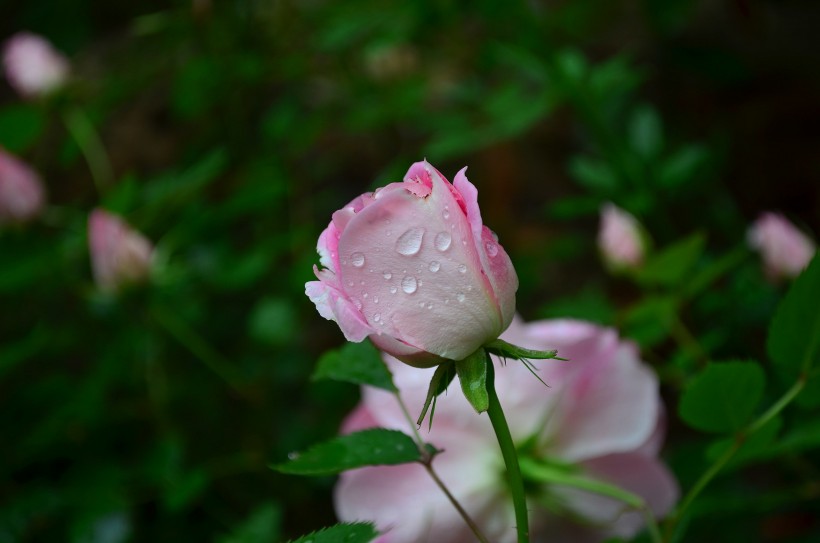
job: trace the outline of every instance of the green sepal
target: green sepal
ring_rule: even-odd
[[[487,389],[487,355],[482,347],[466,358],[455,362],[455,367],[463,393],[468,401],[478,413],[486,412],[489,407],[489,397]]]
[[[566,361],[568,360],[557,356],[557,351],[553,350],[549,351],[531,350],[514,345],[500,339],[497,339],[483,346],[487,352],[494,355],[517,360],[534,359],[540,360],[547,359],[552,359]]]
[[[438,366],[432,377],[421,413],[416,423],[420,427],[429,408],[431,408],[429,422],[429,426],[432,427],[432,421],[435,410],[435,405],[437,396],[444,392],[452,381],[456,374],[455,362],[451,360],[447,360]]]

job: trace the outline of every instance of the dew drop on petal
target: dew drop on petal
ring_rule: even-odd
[[[392,274],[390,271],[386,270],[382,274],[385,280],[388,280],[392,278]]]
[[[450,247],[452,239],[450,233],[446,232],[439,232],[436,236],[434,240],[434,244],[436,248],[440,251],[446,251]]]
[[[464,293],[460,292],[458,292],[456,296],[457,300],[460,302],[464,302],[465,298],[465,297]]]
[[[417,281],[415,277],[411,276],[405,276],[401,282],[401,287],[404,292],[408,294],[411,294],[417,291]]]
[[[398,238],[395,246],[398,253],[403,255],[410,256],[417,254],[420,250],[425,230],[417,226],[406,231]]]
[[[498,252],[498,246],[496,243],[489,241],[488,240],[485,244],[485,248],[487,253],[491,258],[497,256]]]
[[[397,291],[398,290],[397,287],[393,286],[391,286],[389,290],[391,294],[395,294]]]
[[[377,304],[379,303],[379,299],[378,296],[374,296],[373,301],[373,303]]]
[[[380,313],[375,313],[373,318],[376,323],[377,321],[377,323],[381,320],[381,316]]]
[[[429,270],[432,272],[438,272],[441,266],[439,262],[437,261],[431,261],[429,265]]]
[[[457,268],[460,273],[466,273],[467,269],[466,265],[463,264],[459,264]]]
[[[351,255],[351,262],[353,266],[358,268],[363,266],[365,262],[365,255],[360,252],[356,252]]]

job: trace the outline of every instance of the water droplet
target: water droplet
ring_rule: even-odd
[[[351,255],[351,262],[353,266],[358,268],[363,266],[365,262],[365,255],[360,252],[356,252]]]
[[[362,295],[362,297],[365,299],[369,297],[367,296],[369,296],[367,292],[363,292]]]
[[[463,239],[462,241],[462,245],[466,245],[465,246],[467,245],[467,241]]]
[[[429,270],[432,272],[438,272],[441,266],[439,262],[437,261],[431,261],[429,265]]]
[[[408,294],[411,294],[417,291],[417,281],[415,277],[411,276],[405,276],[401,282],[401,287],[404,292]]]
[[[352,287],[353,285],[354,287],[354,282],[352,281],[348,281],[348,286]]]
[[[498,246],[496,243],[489,241],[488,240],[485,244],[485,248],[487,253],[491,258],[497,256],[498,252]]]
[[[396,245],[396,251],[402,255],[411,256],[417,254],[420,250],[425,230],[419,227],[412,228],[403,233],[397,240]]]
[[[354,303],[358,310],[361,310],[363,306],[362,307],[362,303],[358,300],[354,299]]]
[[[457,268],[460,273],[466,273],[467,269],[466,265],[463,264],[459,264]]]
[[[377,323],[381,320],[381,316],[380,313],[376,313],[373,318],[376,323],[377,321]]]
[[[495,242],[498,242],[499,239],[497,234],[493,231],[491,230],[490,232]]]
[[[392,274],[391,272],[386,270],[382,274],[385,280],[388,280],[392,278]]]
[[[456,296],[457,300],[460,302],[464,302],[465,298],[465,297],[464,293],[460,292],[458,292]]]
[[[379,299],[378,296],[374,296],[373,301],[376,305],[377,304],[379,303]]]
[[[374,273],[375,270],[372,268],[371,268],[367,271],[370,273]]]
[[[472,285],[468,285],[466,289],[469,292],[473,290],[473,289]]]
[[[448,305],[449,303],[449,299],[445,299],[444,303],[446,304],[444,305]]]
[[[446,205],[442,215],[445,220],[447,220],[450,218],[450,214],[447,206]]]
[[[426,302],[422,301],[420,302],[419,303],[419,307],[423,308],[425,307],[425,303]]]
[[[426,307],[427,307],[428,310],[433,308],[433,304],[432,303],[428,303]]]
[[[299,458],[300,454],[297,452],[293,451],[288,453],[288,459],[293,460],[295,460]]]
[[[447,232],[441,232],[436,235],[434,240],[434,244],[436,248],[440,251],[446,251],[450,247],[452,239],[451,235]]]
[[[398,290],[397,287],[393,286],[391,286],[389,290],[391,294],[395,294],[397,291]]]

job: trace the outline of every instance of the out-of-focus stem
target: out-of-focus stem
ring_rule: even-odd
[[[489,543],[489,541],[477,525],[439,477],[432,466],[432,462],[433,458],[425,446],[425,444],[420,435],[417,427],[409,413],[398,391],[394,392],[404,417],[412,430],[414,440],[424,460],[421,462],[430,476],[436,484],[443,492],[476,537],[480,543]]]
[[[87,162],[93,181],[98,193],[102,195],[113,180],[113,171],[105,148],[96,130],[86,114],[80,108],[72,107],[63,113],[63,118],[67,129],[81,150]]]

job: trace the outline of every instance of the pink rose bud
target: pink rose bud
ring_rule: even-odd
[[[748,242],[751,247],[761,253],[766,273],[771,279],[796,277],[806,267],[814,255],[816,248],[812,240],[781,215],[770,212],[765,212],[757,219],[748,231]]]
[[[43,186],[37,173],[24,163],[0,148],[0,223],[24,222],[34,217],[42,210],[45,198]]]
[[[611,203],[607,203],[602,207],[598,243],[599,249],[607,265],[614,269],[633,268],[641,265],[644,257],[645,247],[640,225],[634,216]]]
[[[44,38],[38,35],[26,32],[21,32],[9,38],[4,47],[3,59],[6,76],[10,84],[22,96],[32,98],[48,94],[62,86],[68,77],[69,64],[66,58],[59,52]]]
[[[306,292],[324,318],[336,321],[347,339],[356,343],[369,336],[376,346],[409,364],[421,367],[436,365],[443,359],[461,360],[489,341],[496,339],[512,322],[518,280],[510,259],[491,231],[482,224],[476,189],[467,179],[464,167],[451,184],[433,167],[425,161],[413,164],[402,181],[362,195],[334,214],[329,225],[319,238],[318,249],[323,270],[314,269],[319,281],[306,283]]]
[[[89,233],[89,243],[92,268],[96,282],[102,290],[115,291],[126,285],[147,280],[150,274],[153,255],[153,248],[150,242],[138,232],[134,230],[119,217],[101,209],[96,209],[90,214],[88,223]]]

